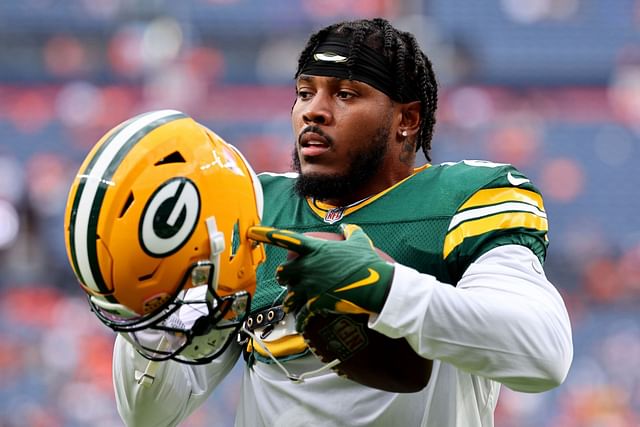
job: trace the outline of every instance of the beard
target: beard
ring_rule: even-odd
[[[390,133],[389,123],[385,123],[378,128],[369,145],[356,152],[349,152],[352,157],[348,170],[341,174],[302,174],[298,150],[294,147],[292,155],[292,167],[299,175],[295,183],[294,190],[301,197],[311,197],[319,200],[342,199],[346,196],[357,193],[378,171],[388,151],[388,140]]]

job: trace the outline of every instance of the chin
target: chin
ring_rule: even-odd
[[[345,172],[337,166],[338,162],[337,161],[326,156],[302,156],[295,148],[292,153],[292,161],[291,165],[293,171],[297,172],[300,176],[309,178],[314,180],[321,179],[330,179],[334,177],[340,176]]]
[[[341,172],[334,167],[330,165],[317,163],[306,163],[302,162],[301,166],[299,171],[301,175],[306,176],[320,177],[325,176],[335,176]]]

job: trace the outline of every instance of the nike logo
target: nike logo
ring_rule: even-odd
[[[528,182],[530,182],[530,180],[526,178],[514,177],[511,172],[508,172],[507,177],[507,179],[511,185],[516,186],[516,187]]]
[[[365,278],[343,287],[335,290],[335,292],[340,292],[349,290],[354,289],[360,287],[367,286],[376,283],[380,277],[378,272],[371,268],[368,268],[369,276]]]
[[[323,53],[318,53],[314,54],[314,59],[317,61],[323,61],[339,63],[345,62],[349,59],[347,57],[331,52],[325,52]]]

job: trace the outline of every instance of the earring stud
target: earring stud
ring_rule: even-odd
[[[403,137],[407,137],[408,134],[406,130],[403,130],[401,133],[401,134]]]

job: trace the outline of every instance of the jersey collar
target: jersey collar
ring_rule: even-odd
[[[310,197],[306,198],[307,203],[311,210],[326,223],[332,224],[339,221],[344,217],[372,203],[421,171],[428,169],[432,164],[426,164],[414,169],[413,173],[409,176],[390,187],[376,194],[346,206],[336,206],[316,200]]]

